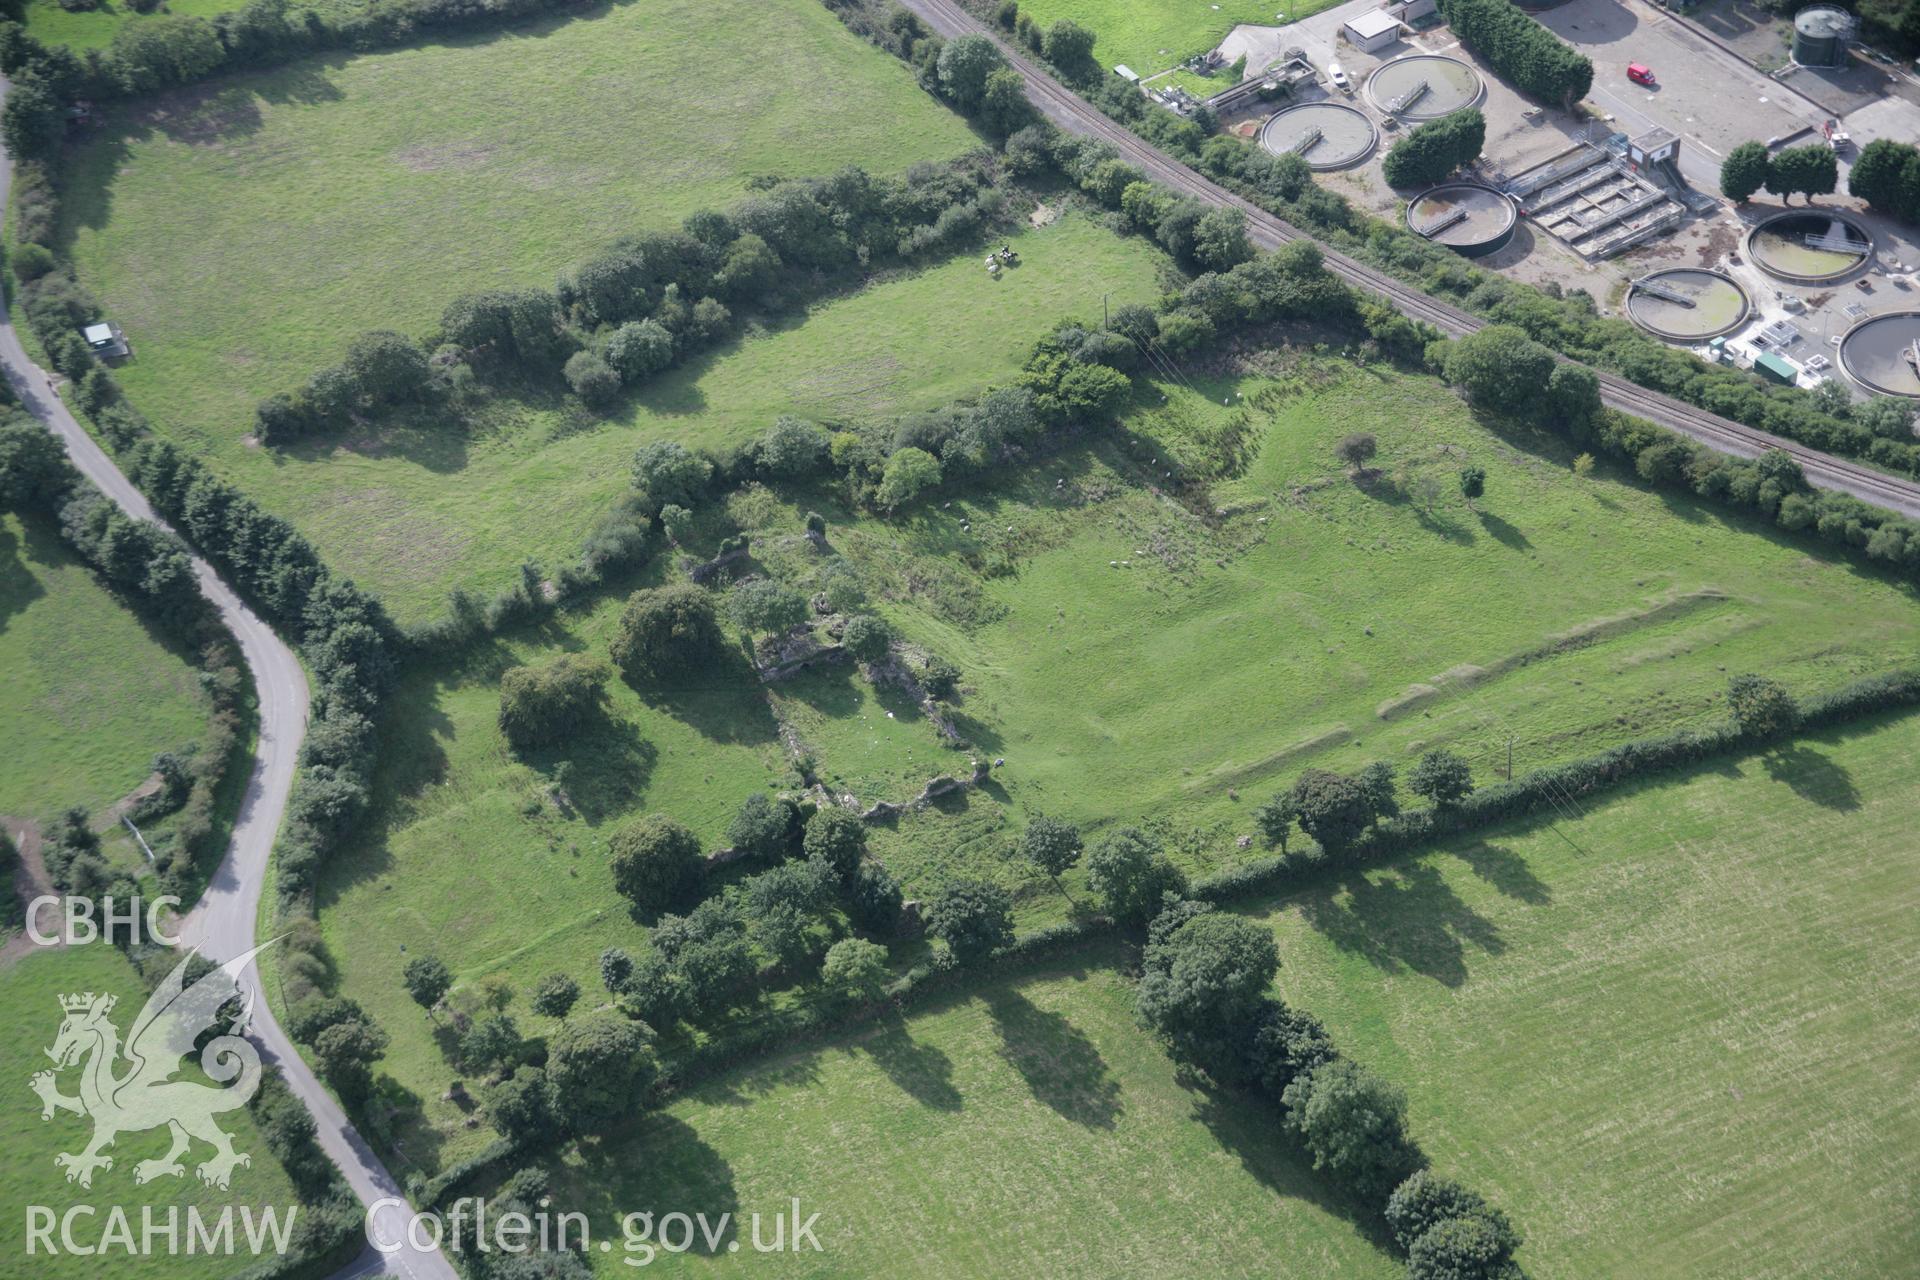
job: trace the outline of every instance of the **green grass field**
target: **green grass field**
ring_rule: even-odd
[[[601,1275],[628,1274],[618,1217],[635,1212],[735,1213],[739,1250],[657,1257],[651,1267],[669,1274],[752,1274],[771,1265],[792,1276],[922,1275],[1184,1276],[1202,1264],[1208,1276],[1387,1278],[1402,1269],[1363,1234],[1280,1132],[1271,1112],[1194,1087],[1134,1021],[1131,987],[1106,967],[1115,957],[1096,952],[1089,967],[987,986],[968,999],[828,1046],[716,1079],[615,1139],[569,1157],[555,1185],[558,1202],[588,1212],[597,1238],[612,1238],[612,1254],[591,1254]],[[762,1241],[771,1240],[771,1217],[798,1196],[803,1218],[818,1210],[821,1250],[776,1259],[753,1252],[750,1214],[762,1214]]]
[[[235,1236],[243,1234],[237,1208],[288,1210],[298,1202],[292,1187],[244,1108],[221,1113],[218,1122],[252,1163],[234,1171],[228,1191],[213,1190],[198,1179],[193,1167],[212,1153],[198,1142],[185,1159],[186,1174],[135,1185],[133,1170],[137,1161],[162,1156],[169,1146],[165,1130],[123,1133],[110,1149],[114,1167],[96,1172],[90,1189],[68,1184],[53,1157],[81,1150],[92,1135],[92,1121],[63,1111],[43,1122],[39,1099],[26,1087],[29,1076],[50,1066],[41,1049],[53,1044],[63,1017],[58,998],[68,993],[111,992],[120,998],[111,1018],[125,1035],[147,996],[132,968],[115,948],[98,944],[26,954],[0,973],[0,1022],[9,1032],[0,1046],[0,1070],[9,1083],[6,1106],[0,1108],[0,1190],[10,1210],[0,1217],[0,1254],[16,1272],[54,1279],[98,1277],[104,1271],[127,1280],[226,1277],[254,1262],[254,1256],[185,1256],[186,1214],[191,1205],[211,1227],[223,1206],[236,1206]],[[100,1258],[38,1252],[28,1261],[28,1205],[43,1206],[62,1216],[73,1205],[94,1205],[96,1214],[75,1217],[74,1235],[82,1246],[98,1242],[114,1207],[126,1212],[138,1240],[144,1207],[154,1210],[163,1224],[169,1207],[180,1210],[180,1256],[166,1254],[163,1236],[155,1254],[130,1256],[116,1248]],[[77,1094],[78,1069],[68,1069],[57,1080],[63,1094]]]
[[[1530,1239],[1521,1258],[1532,1277],[1866,1277],[1908,1274],[1920,1252],[1920,1041],[1920,870],[1911,818],[1920,799],[1909,763],[1920,746],[1920,717],[1808,740],[1786,750],[1635,788],[1556,826],[1500,831],[1281,902],[1268,913],[1281,942],[1283,994],[1323,1018],[1346,1050],[1409,1089],[1414,1131],[1436,1164],[1502,1203]]]
[[[0,741],[5,741],[5,767],[0,770],[0,814],[45,821],[73,804],[96,811],[125,795],[148,776],[153,755],[190,744],[204,733],[209,706],[197,685],[197,672],[109,593],[46,525],[10,514],[0,516],[0,702]]]
[[[1060,20],[1069,20],[1096,34],[1094,58],[1105,71],[1124,64],[1144,78],[1169,69],[1189,57],[1215,48],[1236,25],[1282,26],[1330,8],[1336,0],[1221,0],[1217,5],[1203,0],[1021,0],[1020,11],[1031,15],[1043,29]],[[1231,86],[1224,69],[1207,78],[1183,73],[1178,82],[1203,97]]]

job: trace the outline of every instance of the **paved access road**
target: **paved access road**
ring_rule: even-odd
[[[1246,212],[1251,240],[1267,249],[1311,236],[1209,180],[1126,129],[1065,88],[994,31],[965,11],[955,0],[901,0],[943,38],[977,33],[993,40],[1014,69],[1023,76],[1030,100],[1055,125],[1070,132],[1097,137],[1114,145],[1125,160],[1164,185],[1213,204],[1236,207]],[[1726,419],[1597,369],[1602,398],[1611,407],[1663,426],[1725,453],[1749,458],[1777,448],[1796,458],[1812,485],[1845,493],[1911,518],[1920,518],[1920,484]],[[1352,285],[1386,299],[1402,313],[1456,337],[1482,328],[1486,322],[1322,244],[1323,257],[1329,269]]]
[[[196,946],[218,962],[253,950],[270,853],[285,812],[308,719],[309,689],[299,658],[197,554],[191,560],[201,588],[238,641],[254,681],[260,718],[256,757],[226,853],[205,895],[187,916],[180,930],[183,945]],[[365,1205],[404,1193],[297,1051],[265,1000],[256,1000],[248,1033],[264,1060],[278,1066],[287,1085],[315,1117],[318,1142]],[[61,439],[79,471],[130,515],[165,526],[145,498],[81,426],[55,392],[48,374],[29,359],[8,316],[0,313],[0,367],[27,409]],[[415,1250],[403,1240],[409,1211],[394,1205],[374,1219],[374,1235],[403,1247],[384,1256],[370,1246],[348,1272],[357,1275],[384,1273],[416,1280],[459,1280],[443,1253]],[[0,149],[0,209],[10,193],[11,164]],[[250,965],[247,980],[258,991],[258,967]]]

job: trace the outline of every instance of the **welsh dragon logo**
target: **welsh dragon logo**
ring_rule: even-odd
[[[118,998],[89,992],[60,997],[65,1016],[53,1046],[45,1051],[56,1067],[33,1074],[28,1084],[43,1102],[42,1120],[51,1120],[57,1110],[93,1118],[93,1139],[78,1154],[60,1153],[54,1159],[69,1181],[90,1188],[95,1170],[112,1168],[113,1158],[102,1153],[121,1134],[168,1127],[172,1145],[164,1157],[139,1161],[133,1169],[136,1183],[185,1174],[181,1160],[196,1139],[215,1148],[213,1156],[196,1167],[201,1181],[225,1190],[236,1166],[250,1165],[250,1157],[234,1150],[231,1137],[214,1121],[217,1114],[243,1106],[259,1088],[262,1067],[257,1049],[236,1032],[249,1013],[239,976],[262,948],[255,948],[186,986],[185,975],[192,956],[183,959],[145,1003],[123,1045],[110,1017]],[[203,1036],[219,1024],[223,1007],[237,998],[244,1006],[223,1031],[199,1047],[199,1064],[215,1085],[173,1079]],[[59,1093],[57,1073],[79,1066],[78,1097]]]

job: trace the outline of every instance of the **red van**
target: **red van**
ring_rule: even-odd
[[[1634,83],[1646,86],[1652,86],[1656,83],[1654,73],[1650,67],[1636,63],[1630,63],[1627,68],[1627,76]]]

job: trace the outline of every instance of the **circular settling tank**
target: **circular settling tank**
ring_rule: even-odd
[[[1818,283],[1840,279],[1862,265],[1872,253],[1872,237],[1860,223],[1843,214],[1818,210],[1788,212],[1768,218],[1748,233],[1747,250],[1753,261],[1770,274],[1795,283]]]
[[[1855,325],[1843,336],[1839,351],[1839,362],[1844,372],[1867,390],[1881,394],[1920,398],[1920,366],[1920,311],[1900,311],[1868,317]]]
[[[1733,331],[1746,321],[1751,303],[1745,291],[1731,278],[1718,272],[1701,269],[1687,268],[1658,271],[1634,281],[1626,297],[1626,312],[1635,323],[1662,338],[1681,342],[1702,341]]]
[[[1471,66],[1455,58],[1429,54],[1410,54],[1379,66],[1365,83],[1368,99],[1381,111],[1407,121],[1419,122],[1434,119],[1477,103],[1485,92],[1480,76]]]
[[[1288,108],[1272,116],[1261,129],[1260,144],[1273,155],[1300,154],[1312,170],[1321,171],[1343,168],[1365,159],[1377,145],[1377,133],[1371,121],[1356,108],[1325,100]]]
[[[1451,183],[1439,185],[1414,198],[1407,206],[1406,223],[1412,231],[1468,257],[1480,257],[1497,251],[1509,244],[1519,219],[1515,203],[1492,188],[1470,183]]]

